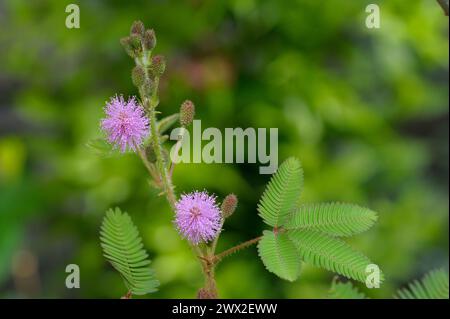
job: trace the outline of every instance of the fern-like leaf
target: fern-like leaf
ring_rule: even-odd
[[[404,288],[397,291],[396,298],[403,299],[449,299],[449,277],[447,272],[441,269],[437,270],[431,271],[425,275],[421,281],[415,281],[408,285],[408,288]]]
[[[321,231],[333,236],[349,236],[366,231],[374,224],[377,219],[376,213],[368,209],[353,204],[335,203],[321,203],[319,204],[310,204],[302,205],[291,214],[283,227],[287,229],[307,229]]]
[[[297,279],[299,274],[301,261],[297,250],[293,243],[289,239],[286,234],[282,233],[275,234],[273,231],[264,231],[264,235],[258,244],[258,252],[267,270],[286,280],[293,281]]]
[[[118,207],[114,210],[108,210],[102,224],[100,234],[100,238],[104,256],[121,275],[128,289],[132,294],[139,295],[154,292],[159,284],[154,275],[154,271],[149,267],[150,261],[146,252],[143,248],[142,240],[138,232],[131,219],[127,213],[122,213]]]
[[[311,230],[294,230],[288,232],[289,237],[294,243],[298,250],[302,260],[314,266],[326,269],[337,273],[349,278],[364,282],[366,279],[366,266],[373,263],[362,253],[356,251],[347,244],[341,240],[323,233]]]
[[[334,299],[367,299],[367,296],[357,288],[350,282],[341,282],[336,279],[333,282],[329,292],[329,298]]]
[[[258,207],[259,214],[267,224],[274,227],[279,226],[283,223],[298,201],[303,185],[303,172],[299,160],[295,158],[290,158],[281,164],[277,171],[272,177],[263,194]]]

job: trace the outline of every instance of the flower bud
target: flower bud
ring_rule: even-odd
[[[145,74],[144,69],[140,66],[135,66],[132,71],[132,80],[133,84],[137,87],[139,87],[143,85],[145,81]]]
[[[166,64],[164,56],[160,55],[157,55],[153,57],[152,61],[151,70],[153,74],[155,77],[159,77],[163,74],[165,70]]]
[[[126,37],[122,38],[120,41],[122,45],[128,54],[133,58],[140,56],[142,53],[142,49],[141,40],[139,36],[133,34],[133,35]]]
[[[231,216],[234,212],[237,206],[238,202],[236,195],[232,194],[230,194],[226,196],[222,203],[221,207],[222,213],[224,218],[227,218]]]
[[[195,107],[192,101],[188,100],[187,100],[182,103],[182,104],[180,108],[180,124],[184,127],[190,125],[193,121],[195,114]]]
[[[134,21],[131,27],[130,34],[130,35],[134,35],[143,36],[145,31],[145,28],[143,22],[138,20],[139,21]]]
[[[150,30],[146,30],[143,36],[143,43],[144,49],[149,51],[153,50],[156,45],[156,38],[155,33],[153,29],[148,29]]]
[[[136,57],[133,49],[130,43],[130,37],[123,37],[125,38],[121,38],[120,42],[127,53],[130,57],[134,58]]]
[[[130,39],[129,41],[131,49],[134,51],[135,55],[136,56],[140,56],[142,53],[142,47],[141,40],[140,36],[133,34],[134,35],[130,35],[129,39]]]

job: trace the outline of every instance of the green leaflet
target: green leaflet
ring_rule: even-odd
[[[307,229],[321,231],[333,236],[349,236],[366,231],[376,222],[377,218],[376,213],[366,208],[352,204],[338,203],[320,203],[318,204],[308,204],[302,205],[293,212],[289,217],[287,221],[283,226],[287,229]]]
[[[352,283],[350,282],[346,282],[344,283],[339,281],[335,279],[333,282],[329,292],[329,298],[332,299],[367,299],[367,296],[363,293],[358,290],[358,288],[354,287]]]
[[[270,231],[264,231],[264,235],[258,244],[258,253],[268,271],[272,272],[281,278],[291,281],[293,281],[297,279],[299,275],[300,267],[301,262],[296,248],[294,245],[289,239],[286,234],[280,233],[276,234]]]
[[[263,218],[264,222],[273,227],[282,225],[282,224],[297,202],[300,196],[303,184],[303,172],[299,160],[295,158],[290,158],[281,164],[277,171],[272,177],[262,197],[258,206],[259,215]]]
[[[138,232],[131,219],[127,213],[122,213],[118,207],[114,210],[108,210],[101,226],[100,237],[101,244],[104,256],[121,275],[128,289],[135,295],[141,295],[156,291],[159,283],[154,276],[154,271],[149,267],[150,261],[146,252],[143,248],[142,240]]]
[[[449,277],[447,272],[441,269],[437,270],[431,271],[425,275],[421,281],[416,280],[408,285],[408,288],[404,288],[397,291],[395,297],[401,299],[449,299]]]
[[[349,278],[364,282],[366,281],[366,266],[373,263],[368,258],[361,253],[354,250],[347,244],[341,240],[320,232],[309,230],[296,230],[288,232],[289,237],[294,243],[298,250],[300,256],[302,260],[309,264],[335,272]]]

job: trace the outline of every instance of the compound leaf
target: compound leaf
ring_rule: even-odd
[[[148,258],[148,255],[143,247],[142,240],[135,226],[127,213],[122,213],[118,207],[114,210],[108,210],[102,224],[100,234],[101,248],[102,246],[104,256],[121,275],[128,289],[132,294],[141,295],[157,291],[159,283],[155,278],[154,272],[149,266],[151,262]]]

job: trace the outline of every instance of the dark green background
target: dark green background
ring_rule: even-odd
[[[193,0],[189,1],[24,1],[2,0],[0,4],[0,297],[119,297],[126,292],[120,277],[103,259],[98,240],[99,225],[106,209],[117,205],[129,212],[142,234],[161,284],[160,291],[150,297],[193,297],[202,283],[200,268],[188,247],[171,225],[172,215],[167,204],[149,185],[145,169],[133,154],[109,158],[94,156],[85,145],[88,140],[100,136],[99,123],[105,101],[115,94],[137,94],[130,80],[131,61],[120,46],[119,39],[127,34],[133,20],[139,19],[156,31],[158,39],[157,53],[166,54],[168,65],[162,82],[160,111],[165,115],[176,112],[184,98],[192,99],[204,127],[279,127],[279,160],[294,156],[301,159],[305,172],[304,202],[345,201],[367,206],[379,212],[379,221],[374,228],[349,241],[381,266],[387,278],[383,288],[367,292],[373,297],[389,297],[395,289],[435,267],[448,268],[448,19],[435,1],[350,1],[326,0],[271,1],[247,0],[213,1]],[[227,222],[219,250],[260,234],[265,227],[256,212],[256,204],[270,176],[258,174],[258,165],[226,164],[207,165],[183,164],[176,167],[174,180],[178,192],[206,189],[222,198],[231,191],[238,195],[240,203],[235,215]],[[265,271],[254,247],[225,260],[217,269],[219,293],[223,297],[326,298],[333,274],[306,265],[298,282],[288,283]],[[65,265],[77,263],[81,269],[81,289],[65,289]],[[65,5],[72,2],[79,4],[81,12],[81,29],[66,29]],[[378,3],[381,9],[381,29],[367,29],[365,8],[368,3]]]

